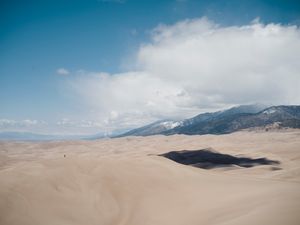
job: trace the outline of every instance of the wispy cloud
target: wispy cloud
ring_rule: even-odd
[[[47,134],[92,134],[99,133],[104,130],[105,132],[105,121],[100,122],[93,120],[74,119],[64,118],[60,120],[56,121],[48,122],[42,120],[28,119],[20,120],[6,119],[2,118],[0,121],[0,132],[27,132]]]
[[[131,29],[130,33],[131,33],[132,36],[134,36],[138,35],[138,33],[137,29]]]
[[[35,126],[48,124],[44,121],[32,120],[31,119],[19,120],[1,119],[0,120],[0,128],[15,128],[26,127],[30,127]]]
[[[99,122],[91,120],[72,120],[68,118],[64,118],[55,123],[57,124],[56,125],[63,127],[70,127],[87,128],[103,128],[103,124],[102,124]]]
[[[57,74],[62,75],[69,75],[70,73],[67,69],[63,68],[58,68],[56,71]]]

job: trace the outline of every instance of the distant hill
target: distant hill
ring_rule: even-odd
[[[147,136],[152,135],[159,134],[172,129],[178,126],[183,122],[180,121],[165,120],[161,121],[158,121],[142,127],[135,129],[129,131],[123,134],[116,136],[114,137],[133,136]]]
[[[255,127],[264,127],[276,124],[277,127],[283,127],[300,128],[300,106],[275,106],[267,107],[263,105],[259,105],[244,105],[231,108],[227,110],[220,111],[209,113],[202,113],[192,118],[181,121],[168,121],[161,122],[161,121],[139,128],[130,131],[119,136],[146,136],[158,134],[168,135],[177,134],[195,135],[198,134],[224,134]],[[164,126],[166,122],[167,122],[173,126]]]
[[[266,107],[265,105],[244,105],[231,108],[226,110],[208,113],[203,113],[191,118],[179,121],[171,120],[164,120],[155,122],[148,125],[124,132],[119,131],[108,134],[101,133],[93,135],[54,135],[38,134],[27,132],[0,132],[0,140],[27,141],[40,141],[63,140],[93,140],[108,137],[142,136],[159,135],[157,134],[164,135],[183,134],[190,135],[213,134],[224,134],[246,129],[260,127],[266,128],[273,127],[280,128],[284,127],[295,128],[300,128],[300,106],[294,105],[287,105]]]
[[[0,132],[0,141],[49,141],[69,140],[93,140],[103,138],[108,136],[103,134],[87,135],[56,135],[40,134],[28,132]]]

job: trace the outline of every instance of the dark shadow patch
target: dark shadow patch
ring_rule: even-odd
[[[281,162],[273,160],[270,160],[266,158],[258,158],[254,159],[246,157],[238,157],[227,154],[223,154],[212,150],[213,149],[203,149],[201,150],[191,150],[173,151],[159,155],[174,161],[181,164],[194,166],[195,167],[206,169],[211,169],[219,167],[223,167],[234,166],[234,165],[242,167],[247,168],[260,165],[277,165]]]

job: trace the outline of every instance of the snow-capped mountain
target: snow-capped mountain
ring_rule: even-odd
[[[257,105],[244,105],[231,108],[227,110],[220,111],[209,113],[202,113],[192,118],[181,121],[159,121],[143,127],[132,130],[120,136],[145,136],[159,134],[167,135],[178,134],[185,134],[189,135],[202,134],[223,134],[254,127],[265,127],[274,124],[278,127],[285,127],[300,128],[300,106],[277,106],[267,107],[263,105],[255,104]]]
[[[130,136],[147,136],[152,135],[159,134],[168,130],[170,130],[182,124],[182,121],[164,120],[162,121],[158,121],[142,127],[135,129],[129,131],[123,134],[117,136],[117,137]]]

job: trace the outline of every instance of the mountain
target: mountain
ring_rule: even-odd
[[[263,110],[268,107],[266,105],[258,104],[254,104],[252,105],[243,105],[231,108],[226,110],[214,112],[212,113],[206,113],[200,114],[192,118],[184,120],[181,124],[180,127],[188,126],[193,125],[207,121],[210,121],[214,119],[228,117],[240,114],[252,114],[257,113]]]
[[[0,135],[0,140],[12,140],[29,141],[35,140],[37,141],[44,140],[48,140],[57,139],[57,136],[53,135],[35,134],[36,133],[24,132],[1,132]]]
[[[174,134],[186,134],[190,135],[199,134],[222,134],[229,133],[244,129],[256,127],[264,127],[270,125],[276,124],[280,127],[285,127],[300,128],[300,106],[273,106],[262,110],[258,112],[248,112],[245,110],[230,109],[222,112],[215,113],[209,117],[204,120],[198,121],[191,123],[183,123],[183,125],[167,131],[163,133],[167,135]],[[195,118],[189,119],[194,120]]]
[[[135,129],[129,131],[123,134],[114,137],[134,136],[147,136],[152,135],[159,134],[174,128],[180,125],[181,123],[181,121],[164,120],[162,121],[158,121],[142,127]]]
[[[39,134],[27,132],[0,132],[0,142],[1,140],[8,141],[40,141],[69,140],[92,140],[101,138],[106,137],[101,134],[91,135],[55,135]]]
[[[142,127],[128,131],[124,133],[120,131],[108,134],[104,133],[100,133],[95,135],[52,135],[38,134],[26,132],[0,132],[0,140],[34,141],[68,140],[91,140],[109,137],[140,136],[145,136],[161,134],[161,135],[184,134],[188,135],[215,134],[224,134],[255,127],[263,127],[267,129],[273,126],[281,128],[281,127],[300,128],[300,106],[274,106],[268,107],[256,104],[257,105],[244,105],[231,108],[226,110],[208,113],[203,113],[191,118],[180,121],[168,120],[158,121]]]
[[[128,132],[119,136],[145,136],[159,134],[167,135],[178,134],[194,135],[199,134],[224,134],[233,132],[244,129],[256,127],[263,127],[275,125],[278,127],[285,127],[300,128],[300,106],[277,106],[267,107],[263,105],[255,104],[257,105],[244,105],[231,108],[226,110],[209,113],[202,113],[192,118],[181,121],[171,121],[172,126],[163,126],[162,122],[157,122]]]

